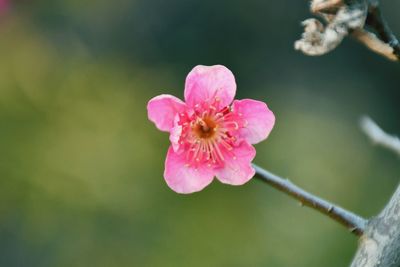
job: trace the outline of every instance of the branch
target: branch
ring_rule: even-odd
[[[400,186],[399,186],[391,199],[378,216],[371,219],[366,226],[363,236],[360,239],[359,247],[352,263],[351,267],[400,267]],[[364,117],[361,121],[361,127],[366,134],[373,142],[400,154],[400,141],[396,136],[390,135],[383,131],[373,120],[368,117]]]
[[[396,136],[388,134],[381,129],[371,118],[367,117],[363,117],[361,120],[361,127],[365,134],[370,138],[373,143],[379,145],[388,149],[391,150],[399,155],[400,155],[400,139]]]
[[[398,60],[397,56],[395,55],[392,47],[382,41],[373,33],[367,31],[363,29],[358,29],[360,30],[355,30],[352,32],[352,36],[362,43],[368,48],[372,51],[394,61]]]
[[[372,28],[377,34],[382,41],[392,48],[393,52],[393,56],[397,58],[396,60],[400,60],[400,43],[392,31],[383,17],[379,7],[379,1],[370,0],[370,4],[368,12],[367,20],[366,21],[366,25]]]
[[[359,248],[355,256],[351,267],[400,267],[400,186],[399,186],[389,202],[379,215],[371,220],[368,225],[363,236],[361,238]]]
[[[303,26],[305,26],[304,32],[301,39],[295,42],[295,49],[312,56],[325,54],[336,48],[343,40],[347,35],[351,35],[374,52],[394,61],[400,61],[400,43],[389,27],[382,15],[379,6],[379,0],[313,0],[311,4],[311,12],[320,16],[326,21],[326,26],[316,19],[308,19],[303,22]]]
[[[301,204],[309,207],[318,211],[343,225],[353,233],[359,236],[363,234],[367,221],[363,218],[353,213],[327,201],[316,196],[308,192],[297,186],[288,180],[275,175],[264,169],[254,164],[253,165],[256,171],[256,177],[270,185],[275,188],[289,195],[298,200]]]
[[[295,49],[312,56],[325,54],[335,49],[352,30],[362,28],[364,25],[367,15],[367,6],[364,0],[359,0],[351,5],[344,5],[341,1],[335,0],[321,1],[313,0],[311,7],[312,11],[322,16],[327,22],[326,26],[316,19],[306,19],[302,24],[305,28],[301,39],[295,42]],[[334,15],[331,14],[335,11]]]

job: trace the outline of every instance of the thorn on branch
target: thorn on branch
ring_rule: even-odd
[[[328,213],[332,213],[334,209],[334,206],[330,206],[328,210]]]
[[[316,210],[345,226],[347,228],[354,234],[360,236],[363,234],[367,221],[367,220],[353,213],[310,193],[290,182],[254,164],[252,165],[256,171],[256,177],[262,181],[281,191],[298,200],[299,206],[306,206]]]

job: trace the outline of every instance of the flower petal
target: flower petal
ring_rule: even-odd
[[[223,183],[234,185],[241,185],[245,183],[251,179],[254,175],[255,171],[251,165],[251,162],[254,158],[256,154],[255,148],[249,144],[245,141],[242,141],[239,146],[230,151],[228,156],[226,151],[225,153],[224,160],[224,167],[216,170],[217,179]]]
[[[184,102],[177,98],[171,95],[167,95],[163,94],[155,97],[150,100],[147,105],[148,115],[149,120],[155,123],[156,127],[160,130],[169,132],[174,125],[174,119],[176,114],[185,110],[186,106]]]
[[[232,106],[234,111],[244,122],[245,127],[240,129],[239,130],[239,134],[243,139],[247,141],[251,144],[256,144],[267,138],[269,134],[273,128],[275,123],[275,116],[271,110],[269,110],[268,106],[263,102],[250,99],[244,99],[242,100],[235,100]]]
[[[185,158],[185,153],[177,154],[171,146],[168,151],[166,160],[165,165],[164,177],[169,187],[176,192],[186,194],[195,192],[200,191],[212,182],[214,175],[213,170],[205,166],[200,166],[196,169],[192,167],[185,166],[186,163]]]
[[[179,152],[178,151],[180,147],[180,146],[179,142],[181,137],[182,131],[182,126],[175,123],[174,127],[172,127],[170,131],[170,135],[169,139],[171,143],[172,147],[173,148],[175,152]]]
[[[224,66],[220,65],[210,66],[206,66],[198,65],[187,75],[185,86],[185,100],[188,106],[194,107],[197,104],[207,100],[212,101],[217,97],[220,101],[220,108],[229,105],[233,101],[236,91],[236,84],[234,76],[230,70]]]

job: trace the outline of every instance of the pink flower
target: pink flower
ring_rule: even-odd
[[[249,99],[237,100],[233,101],[236,91],[235,79],[231,71],[223,66],[217,65],[215,66],[197,66],[187,75],[184,94],[186,103],[171,95],[160,95],[150,100],[147,106],[149,120],[153,121],[157,128],[170,133],[171,146],[169,147],[165,163],[164,177],[169,187],[179,193],[191,193],[199,191],[212,182],[214,176],[223,183],[234,185],[242,185],[251,179],[255,173],[251,163],[257,153],[251,144],[255,144],[267,138],[274,125],[275,117],[264,102]]]

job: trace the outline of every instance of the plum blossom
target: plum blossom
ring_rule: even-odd
[[[208,66],[198,65],[187,75],[184,94],[185,102],[171,95],[162,94],[153,98],[147,104],[148,117],[156,126],[161,131],[169,132],[171,144],[167,153],[165,164],[164,178],[171,189],[179,193],[191,193],[199,191],[211,183],[215,176],[222,183],[234,185],[242,185],[251,179],[255,173],[251,163],[257,153],[252,145],[258,143],[267,138],[275,123],[275,116],[265,103],[251,99],[235,100],[236,86],[235,78],[231,71],[222,65]]]

